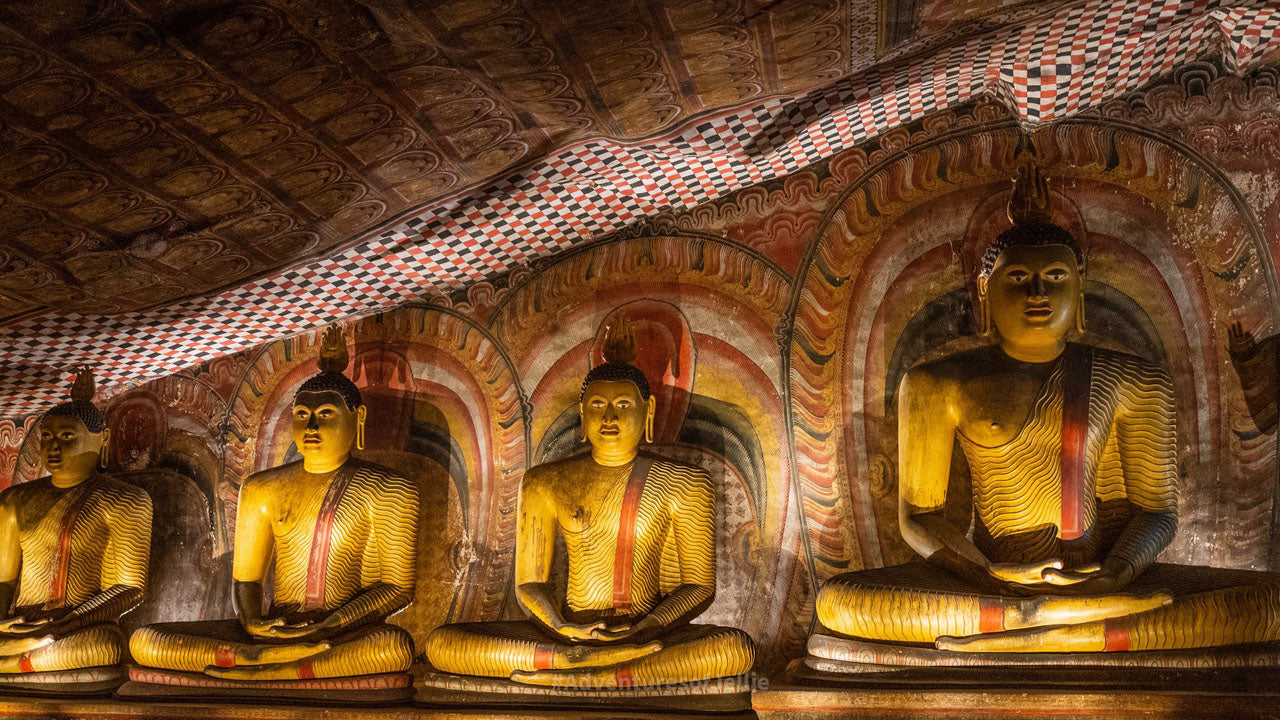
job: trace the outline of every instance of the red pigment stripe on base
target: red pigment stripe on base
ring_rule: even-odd
[[[534,670],[543,670],[552,669],[553,650],[548,646],[540,644],[535,646],[534,653]]]
[[[1003,601],[997,599],[979,598],[979,633],[990,633],[1001,632],[1005,630]]]
[[[235,667],[235,651],[233,646],[228,644],[222,644],[217,647],[215,651],[215,666],[222,668],[228,668]]]
[[[298,678],[304,680],[314,679],[316,677],[314,671],[312,663],[303,663],[298,668]]]
[[[615,552],[613,596],[613,608],[624,613],[631,612],[631,578],[635,536],[635,523],[641,498],[652,461],[647,458],[637,458],[629,475],[621,509],[618,534]]]
[[[31,673],[35,671],[28,654],[24,654],[20,656],[19,665],[21,672],[26,673]]]
[[[1077,346],[1070,346],[1064,359],[1063,401],[1061,434],[1060,491],[1060,538],[1067,540],[1079,539],[1084,533],[1085,452],[1088,432],[1092,366],[1092,354],[1090,349]]]
[[[1104,652],[1130,651],[1130,636],[1126,621],[1122,618],[1112,618],[1104,620]]]
[[[615,677],[618,688],[629,688],[634,687],[635,683],[631,670],[625,667],[615,671]]]

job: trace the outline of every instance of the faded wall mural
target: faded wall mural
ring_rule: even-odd
[[[526,467],[583,451],[576,413],[581,379],[600,358],[604,327],[624,312],[638,331],[639,359],[659,402],[653,437],[664,453],[711,470],[719,498],[718,594],[704,621],[746,629],[756,640],[766,672],[798,654],[812,623],[812,597],[818,584],[837,572],[903,562],[911,557],[896,528],[896,389],[903,372],[917,361],[980,342],[972,316],[972,271],[985,242],[1009,225],[1004,209],[1016,163],[1033,156],[1050,178],[1058,222],[1076,231],[1087,247],[1087,340],[1164,362],[1175,377],[1181,455],[1182,525],[1164,560],[1226,567],[1278,569],[1274,365],[1235,353],[1247,379],[1234,369],[1227,327],[1237,322],[1265,347],[1277,330],[1276,246],[1280,239],[1280,104],[1275,67],[1238,79],[1204,63],[1087,116],[1031,131],[1019,128],[999,105],[984,102],[933,116],[820,165],[687,212],[664,216],[460,292],[349,323],[354,377],[370,410],[368,457],[422,482],[424,516],[417,603],[395,619],[419,638],[439,623],[516,617],[511,585],[517,490]],[[319,332],[230,356],[139,387],[112,389],[101,397],[113,428],[112,470],[149,490],[156,501],[154,594],[128,622],[229,617],[230,549],[238,486],[248,474],[298,457],[285,430],[293,392],[314,370]],[[0,474],[14,484],[35,478],[34,418],[0,423]],[[979,9],[1020,3],[969,3]]]

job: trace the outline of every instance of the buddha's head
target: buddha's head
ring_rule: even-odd
[[[70,393],[72,399],[49,410],[42,419],[40,426],[40,440],[41,458],[54,483],[60,485],[75,484],[89,477],[100,463],[105,464],[104,452],[109,441],[109,432],[102,414],[92,401],[95,389],[92,372],[86,367],[78,372]]]
[[[655,402],[644,373],[631,363],[635,359],[634,332],[625,316],[621,316],[607,328],[603,351],[605,362],[592,369],[583,381],[579,406],[583,438],[590,443],[597,459],[628,458],[634,455],[642,439],[651,442]]]
[[[1084,259],[1081,247],[1069,231],[1049,220],[1048,194],[1044,179],[1032,164],[1023,168],[1016,183],[1009,213],[1014,226],[1000,235],[984,253],[977,282],[984,333],[995,330],[1005,348],[1042,349],[1061,348],[1071,328],[1083,329],[1083,283]]]
[[[321,372],[307,380],[296,393],[292,416],[292,426],[294,442],[303,459],[305,469],[312,472],[323,472],[334,469],[346,461],[353,448],[363,449],[363,430],[367,412],[357,386],[341,372],[346,368],[348,360],[345,337],[337,327],[330,327],[323,337],[318,365]]]

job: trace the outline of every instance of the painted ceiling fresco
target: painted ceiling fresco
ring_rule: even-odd
[[[91,362],[108,386],[155,377],[315,327],[448,292],[671,209],[685,209],[787,175],[945,108],[991,96],[1027,125],[1068,117],[1141,87],[1193,59],[1212,54],[1231,72],[1242,72],[1273,56],[1280,11],[1267,2],[1202,0],[1034,2],[1027,0],[795,0],[536,3],[532,0],[165,2],[161,0],[21,0],[0,6],[0,330],[0,415],[20,416],[57,400],[69,367]]]

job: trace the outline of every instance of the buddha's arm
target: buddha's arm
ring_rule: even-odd
[[[674,486],[669,501],[669,515],[671,519],[671,538],[676,544],[681,584],[670,593],[648,614],[634,625],[638,633],[664,630],[688,621],[707,607],[714,597],[716,578],[716,519],[715,494],[709,476],[704,472],[690,473],[685,483]]]
[[[236,532],[233,550],[233,599],[238,619],[249,634],[267,637],[273,636],[272,630],[281,623],[263,618],[263,582],[266,577],[274,545],[268,492],[262,492],[252,478],[241,487],[236,516]]]
[[[101,622],[114,622],[143,599],[147,578],[151,545],[152,507],[150,496],[140,489],[131,487],[131,491],[114,499],[108,513],[108,539],[103,552],[99,584],[101,590],[79,604],[57,622],[54,632],[67,633]]]
[[[914,370],[904,375],[899,387],[899,523],[904,540],[921,556],[972,582],[985,583],[989,581],[988,560],[961,530],[944,519],[943,511],[946,501],[951,459],[957,424],[948,384],[926,372]]]
[[[1146,569],[1172,540],[1176,530],[1178,505],[1176,416],[1171,381],[1164,371],[1145,367],[1135,373],[1122,403],[1116,429],[1128,500],[1139,509],[1108,554],[1107,561],[1124,563],[1134,576]]]
[[[21,554],[16,513],[9,502],[0,502],[0,619],[11,619],[13,612],[13,602],[16,592],[21,563]]]
[[[517,600],[536,620],[548,628],[558,632],[569,625],[562,616],[559,603],[555,601],[550,581],[551,565],[557,528],[557,515],[552,494],[534,470],[522,482],[519,495],[515,567],[515,580]]]
[[[318,625],[325,635],[338,634],[372,622],[379,621],[412,603],[415,584],[418,529],[419,493],[414,483],[399,477],[386,479],[383,494],[370,503],[368,509],[372,531],[370,539],[379,562],[379,581],[365,588],[350,600],[337,608]]]

